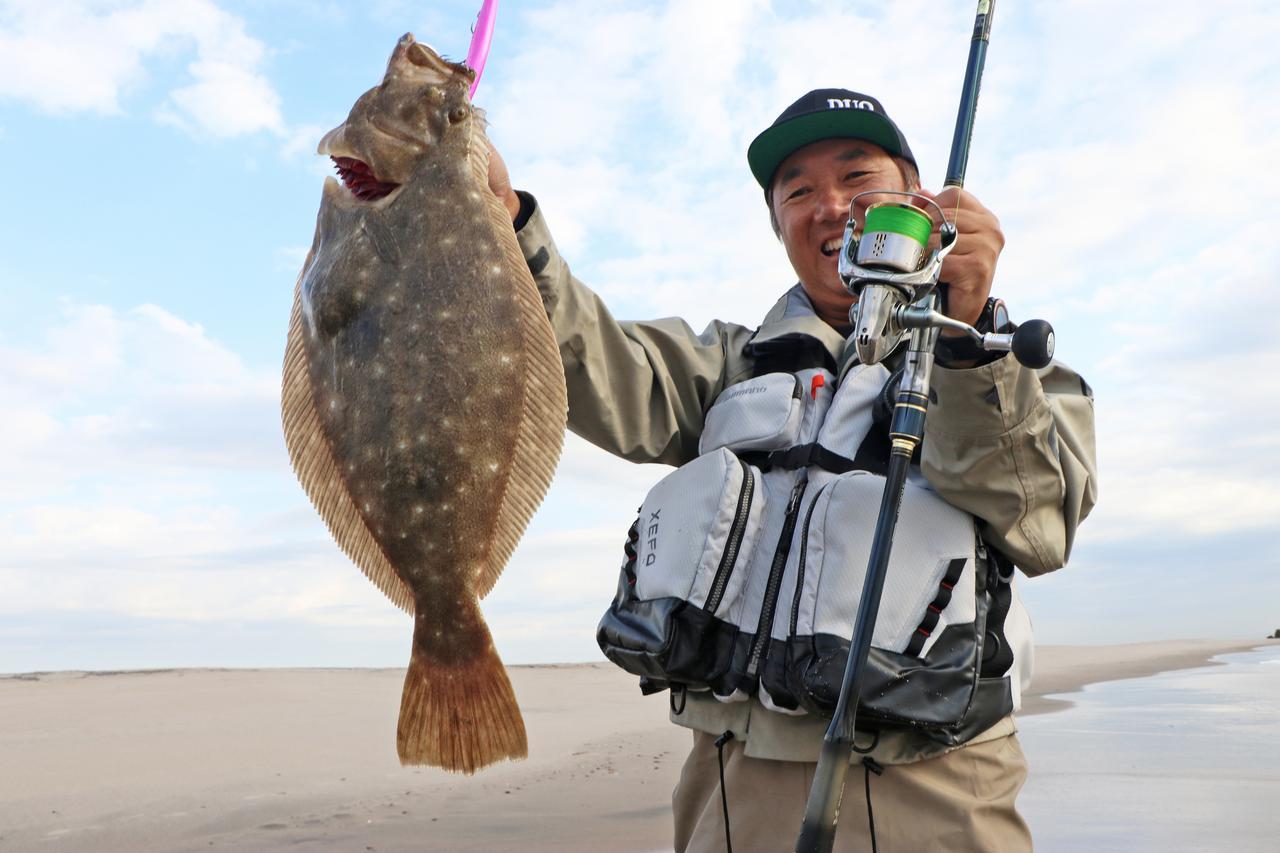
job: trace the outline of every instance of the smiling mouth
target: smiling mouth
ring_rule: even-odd
[[[843,242],[841,238],[834,238],[823,243],[820,248],[821,253],[827,257],[832,257],[836,256],[840,249]]]
[[[340,179],[346,188],[358,199],[365,201],[375,201],[385,197],[400,186],[398,183],[384,182],[377,179],[372,170],[366,163],[355,158],[331,156]]]

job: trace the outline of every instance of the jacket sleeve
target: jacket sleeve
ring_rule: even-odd
[[[749,338],[749,329],[717,322],[698,335],[684,321],[674,318],[642,322],[622,322],[615,320],[598,296],[573,276],[557,250],[541,212],[535,206],[516,234],[551,320],[564,365],[569,405],[569,429],[601,448],[634,462],[659,462],[677,465],[696,457],[705,411],[725,385],[727,367]],[[533,198],[522,193],[526,206]]]
[[[981,367],[954,370],[936,367],[931,383],[937,399],[930,404],[921,461],[924,476],[947,501],[979,518],[984,536],[1031,576],[1055,570],[1066,564],[1078,525],[1092,508],[1097,498],[1093,392],[1075,372],[1057,362],[1038,372],[1022,366],[1010,356]]]

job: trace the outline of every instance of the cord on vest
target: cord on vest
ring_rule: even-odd
[[[853,752],[864,755],[868,755],[874,751],[878,744],[880,737],[880,731],[875,729],[872,733],[873,737],[871,744],[863,748],[858,747],[855,740],[853,747]]]
[[[724,770],[723,748],[734,736],[731,730],[727,730],[714,740],[718,756],[720,780],[726,839],[726,853],[732,853],[732,849],[728,807]]]
[[[681,715],[685,710],[687,699],[687,689],[685,685],[681,684],[670,684],[669,702],[670,708],[674,715]]]
[[[867,808],[869,832],[872,853],[877,853],[877,846],[869,778],[872,771],[877,775],[883,775],[884,767],[867,755],[863,760],[864,770],[864,780]]]

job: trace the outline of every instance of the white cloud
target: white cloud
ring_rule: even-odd
[[[306,124],[290,128],[282,149],[282,154],[287,158],[305,158],[319,165],[322,172],[326,174],[331,171],[331,166],[327,160],[316,159],[316,150],[320,139],[330,128],[312,124]]]
[[[0,500],[0,589],[0,613],[9,618],[32,614],[68,621],[109,617],[137,622],[191,623],[300,621],[333,626],[384,626],[404,619],[335,547],[290,473],[279,426],[278,371],[254,371],[200,328],[150,304],[128,311],[67,303],[64,321],[35,346],[0,350],[0,363],[19,367],[0,374],[0,391],[7,401],[6,417],[0,420],[0,441],[10,450],[0,461],[0,478],[7,486]]]
[[[261,70],[266,48],[246,33],[243,21],[208,0],[145,0],[127,3],[98,0],[64,0],[55,4],[38,0],[8,0],[0,6],[0,96],[23,101],[52,114],[87,112],[110,114],[123,112],[122,99],[147,81],[147,62],[195,49],[187,70],[191,81],[175,88],[158,110],[162,119],[225,138],[264,130],[279,133],[284,130],[279,97]]]
[[[170,96],[179,116],[193,118],[201,128],[221,137],[230,137],[265,129],[281,131],[280,99],[266,78],[248,69],[228,63],[214,62],[193,62],[190,70],[197,83],[173,90]]]
[[[0,375],[0,393],[5,397],[6,417],[0,419],[0,442],[23,451],[0,457],[0,477],[12,485],[9,495],[23,495],[26,501],[104,476],[173,477],[192,468],[261,470],[274,464],[283,453],[278,424],[279,373],[249,369],[235,353],[207,336],[203,329],[150,304],[122,313],[106,306],[66,302],[61,323],[48,330],[40,343],[26,346],[0,346],[0,358],[7,367]]]
[[[1280,345],[1269,327],[1280,306],[1280,297],[1271,284],[1280,253],[1268,240],[1280,225],[1275,215],[1204,246],[1189,259],[1175,255],[1153,269],[1129,271],[1096,285],[1090,301],[1071,310],[1065,301],[1056,303],[1064,313],[1075,314],[1073,350],[1093,362],[1086,374],[1096,390],[1101,500],[1081,534],[1091,540],[1168,541],[1275,527],[1280,515],[1280,451],[1273,426],[1280,418]],[[1196,234],[1167,239],[1197,243]]]

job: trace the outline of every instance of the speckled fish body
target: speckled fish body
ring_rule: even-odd
[[[563,441],[566,408],[563,369],[545,310],[519,250],[507,211],[487,187],[488,149],[482,119],[466,97],[472,74],[405,35],[394,51],[383,83],[360,98],[345,123],[326,136],[319,149],[337,162],[343,183],[330,178],[325,183],[313,247],[298,281],[285,364],[284,415],[286,438],[299,478],[340,545],[387,595],[415,616],[413,645],[396,741],[402,762],[433,764],[464,772],[527,753],[522,719],[477,602],[494,584],[550,483]]]

